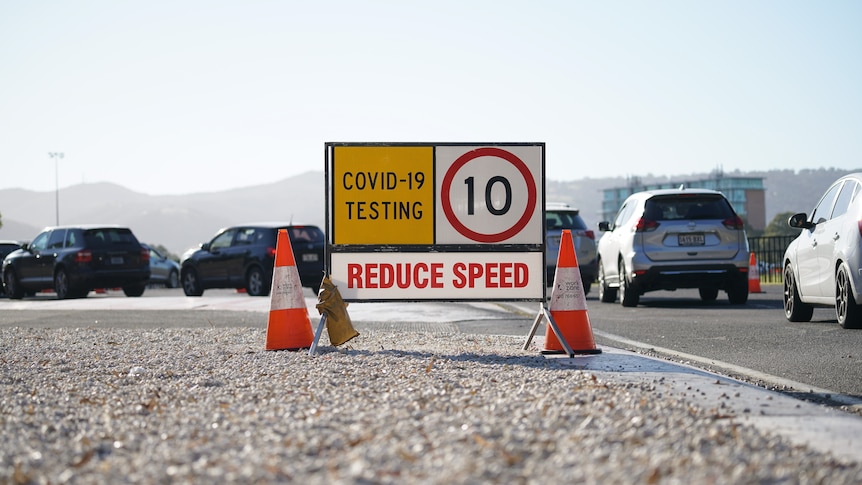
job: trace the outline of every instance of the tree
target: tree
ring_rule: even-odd
[[[777,214],[767,226],[764,231],[763,236],[799,235],[800,230],[789,226],[787,222],[790,217],[795,213],[792,212],[784,212]]]

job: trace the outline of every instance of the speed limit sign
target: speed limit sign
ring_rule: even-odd
[[[542,244],[543,235],[542,224],[543,150],[541,145],[498,146],[437,146],[435,175],[438,196],[437,205],[438,214],[445,216],[436,218],[436,244]]]

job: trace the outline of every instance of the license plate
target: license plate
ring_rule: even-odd
[[[305,253],[307,254],[302,254],[302,261],[305,262],[317,262],[319,258],[318,259],[318,254],[314,253]]]
[[[111,264],[114,265],[121,265],[125,262],[122,256],[112,256],[110,260]]]
[[[678,242],[679,246],[701,246],[705,244],[705,239],[703,234],[678,234]]]

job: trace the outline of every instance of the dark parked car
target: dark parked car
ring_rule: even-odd
[[[546,203],[546,269],[547,285],[552,286],[554,278],[557,260],[559,255],[562,230],[567,229],[571,231],[583,287],[585,294],[589,293],[592,282],[597,278],[597,248],[594,231],[590,230],[583,219],[579,214],[579,210],[563,203]]]
[[[0,240],[0,264],[5,257],[5,256],[14,251],[18,249],[22,246],[19,242],[15,241],[5,240]],[[5,295],[5,287],[0,280],[0,296]]]
[[[302,285],[317,291],[323,276],[325,242],[323,233],[319,227],[311,225],[295,225],[283,223],[260,223],[237,225],[220,230],[212,240],[186,252],[181,259],[181,283],[186,296],[200,296],[206,288],[228,288],[245,289],[250,296],[266,296],[270,294],[278,230],[287,229]]]
[[[6,256],[2,264],[2,277],[8,297],[15,299],[44,290],[55,290],[58,299],[85,297],[92,289],[121,287],[126,296],[142,296],[150,276],[149,253],[140,243],[129,228],[111,225],[80,225],[51,227],[45,229],[30,242]]]
[[[149,257],[151,273],[149,283],[152,285],[163,285],[167,288],[177,288],[179,285],[179,278],[180,268],[179,263],[163,255],[156,249],[146,244],[142,244],[149,252]]]

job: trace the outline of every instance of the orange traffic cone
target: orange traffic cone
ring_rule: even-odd
[[[760,278],[758,266],[756,260],[755,252],[751,252],[750,255],[749,265],[748,278],[749,293],[761,293],[762,291],[760,283]]]
[[[563,230],[549,307],[550,314],[573,353],[581,353],[594,354],[602,352],[596,346],[587,311],[585,294],[570,230]],[[544,353],[553,353],[564,352],[563,346],[549,325],[546,332]]]
[[[302,292],[302,288],[291,245],[286,230],[280,228],[278,235],[272,281],[271,300],[271,308],[268,321],[265,350],[297,350],[311,347],[314,338],[309,314]]]

